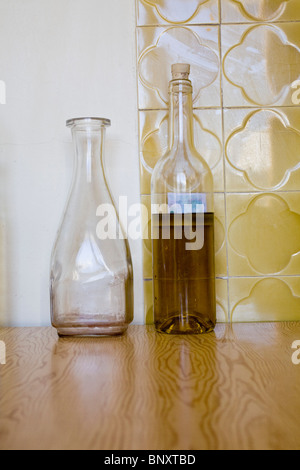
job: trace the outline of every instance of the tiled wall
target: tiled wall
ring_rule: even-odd
[[[300,320],[300,118],[299,93],[290,85],[300,78],[300,0],[137,0],[138,93],[139,105],[141,191],[141,201],[150,206],[150,182],[152,169],[166,150],[168,129],[168,86],[171,64],[177,62],[191,62],[194,88],[195,131],[198,150],[209,163],[213,172],[215,184],[217,289],[218,321],[253,321]],[[151,241],[144,240],[144,274],[145,318],[149,324],[153,319],[151,249]],[[145,234],[149,231],[150,221],[142,220]]]

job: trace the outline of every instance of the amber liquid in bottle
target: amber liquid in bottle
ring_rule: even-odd
[[[216,323],[215,271],[214,230],[214,213],[205,213],[204,218],[204,243],[202,249],[190,251],[186,249],[187,245],[191,240],[186,238],[186,231],[183,223],[179,228],[176,222],[176,215],[172,214],[167,216],[163,214],[153,215],[152,220],[154,230],[158,234],[157,239],[153,239],[153,260],[155,325],[157,330],[169,334],[200,334],[212,331]],[[163,233],[166,224],[170,224],[170,239],[164,239]],[[196,233],[197,216],[193,213],[192,222],[192,231]]]

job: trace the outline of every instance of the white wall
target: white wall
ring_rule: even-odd
[[[107,156],[111,186],[115,197],[128,194],[130,203],[139,202],[138,134],[137,113],[135,24],[135,0],[0,0],[0,79],[6,83],[6,105],[0,104],[0,324],[11,326],[49,325],[50,321],[48,285],[50,254],[67,196],[72,175],[72,148],[70,131],[64,126],[67,118],[92,115],[111,118],[112,124],[107,136]],[[131,243],[136,283],[135,323],[143,323],[143,312],[141,256],[141,242]]]

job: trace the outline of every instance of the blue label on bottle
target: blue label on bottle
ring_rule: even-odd
[[[169,212],[172,214],[203,213],[207,212],[207,202],[205,193],[168,193],[168,202]]]

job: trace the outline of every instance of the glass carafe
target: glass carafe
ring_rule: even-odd
[[[169,143],[168,150],[155,167],[151,181],[152,204],[153,273],[154,291],[154,321],[158,331],[171,334],[202,334],[214,329],[216,322],[214,226],[213,178],[209,167],[197,151],[194,144],[193,125],[192,83],[189,79],[190,68],[189,64],[175,64],[172,69],[174,79],[170,82]]]
[[[51,263],[51,314],[52,324],[61,336],[115,335],[124,333],[133,319],[133,273],[129,245],[123,234],[105,175],[104,166],[104,153],[106,129],[110,124],[110,120],[98,118],[80,118],[67,121],[67,125],[72,131],[75,160],[73,182],[69,199],[53,251]],[[103,229],[109,221],[114,230]]]

